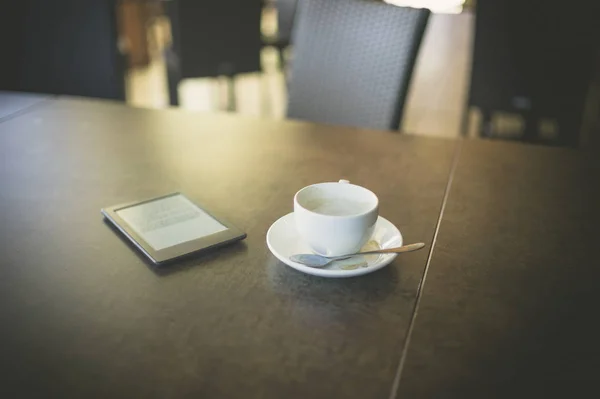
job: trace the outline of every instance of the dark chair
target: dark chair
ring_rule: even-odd
[[[293,28],[294,19],[296,12],[298,0],[277,0],[275,1],[277,12],[278,27],[277,32],[277,39],[275,45],[278,49],[280,54],[281,63],[282,67],[285,63],[283,52],[291,43],[292,32]]]
[[[560,0],[533,0],[526,2],[518,0],[479,1],[476,8],[476,20],[471,83],[463,132],[467,132],[469,112],[473,107],[479,109],[482,115],[482,122],[477,128],[477,133],[483,137],[502,138],[501,132],[495,130],[492,122],[494,114],[502,112],[518,115],[523,122],[523,128],[511,133],[513,137],[527,142],[556,144],[574,147],[578,145],[585,101],[592,75],[594,53],[599,32],[595,21],[598,13],[586,7],[571,5],[567,6]],[[545,139],[541,134],[540,123],[542,119],[554,120],[558,126],[558,135],[553,139]]]
[[[426,9],[403,8],[377,2],[361,0],[301,0],[298,7],[293,36],[293,58],[287,116],[316,122],[388,130],[397,130],[401,122],[403,108],[417,54],[430,12]]]
[[[97,0],[83,2],[79,0],[21,0],[3,3],[0,13],[0,47],[2,54],[0,69],[0,89],[43,93],[72,95],[125,100],[125,65],[123,56],[118,51],[117,36],[116,0]]]
[[[260,55],[262,44],[260,25],[262,6],[262,0],[211,1],[184,0],[174,0],[166,3],[168,14],[170,18],[173,32],[173,49],[167,56],[167,64],[169,79],[170,102],[173,106],[178,104],[177,87],[181,79],[189,78],[225,76],[230,78],[241,73],[256,72],[261,70]]]

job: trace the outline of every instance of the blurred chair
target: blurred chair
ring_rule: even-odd
[[[172,50],[167,56],[167,64],[169,81],[170,101],[172,105],[178,105],[178,84],[182,79],[191,78],[225,76],[229,78],[231,108],[235,105],[232,78],[237,74],[261,71],[260,54],[262,44],[260,26],[262,7],[262,0],[210,1],[186,0],[173,0],[166,3],[168,14],[171,20],[173,44]]]
[[[477,2],[473,61],[470,90],[463,131],[466,135],[469,124],[469,111],[475,106],[482,113],[482,122],[476,129],[478,134],[483,137],[502,138],[508,134],[522,141],[563,145],[574,147],[578,145],[586,99],[592,75],[594,53],[599,32],[595,20],[598,14],[583,4],[572,4],[557,0],[533,0],[526,2],[518,0],[498,0]],[[523,122],[516,132],[501,132],[494,121],[501,112],[518,116]],[[543,138],[541,128],[541,120],[553,120],[558,126],[557,136],[550,138]]]
[[[116,0],[95,0],[83,2],[79,0],[18,0],[4,3],[0,15],[0,46],[3,56],[0,64],[0,89],[55,94],[61,94],[125,100],[124,75],[125,71],[124,60],[117,47],[117,35]]]
[[[282,68],[285,64],[284,51],[291,43],[293,25],[297,7],[298,0],[277,0],[275,1],[277,12],[277,19],[278,23],[277,34],[277,40],[275,44],[279,51]]]
[[[361,0],[301,0],[298,6],[293,37],[293,55],[287,117],[323,123],[389,130],[395,130],[399,127],[413,69],[430,11],[426,9],[403,8],[377,2]]]

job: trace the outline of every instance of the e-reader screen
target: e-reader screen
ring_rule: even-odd
[[[176,195],[159,199],[115,211],[130,227],[156,251],[190,241],[223,231],[227,228],[182,195]]]
[[[112,207],[101,210],[105,217],[111,222],[145,254],[155,263],[159,263],[195,252],[233,242],[245,238],[246,234],[229,223],[212,215],[180,193],[174,193],[161,197]]]

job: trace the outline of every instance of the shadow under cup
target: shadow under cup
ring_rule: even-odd
[[[299,234],[315,253],[327,256],[338,256],[358,252],[371,236],[378,217],[378,197],[368,189],[352,184],[341,182],[339,183],[322,183],[308,186],[298,191],[294,198],[294,210],[296,226]]]

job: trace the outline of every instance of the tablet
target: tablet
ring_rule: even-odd
[[[154,263],[158,264],[193,253],[240,240],[245,238],[246,234],[225,220],[216,217],[200,206],[196,204],[180,193],[174,193],[147,200],[134,202],[102,209],[102,214]]]

